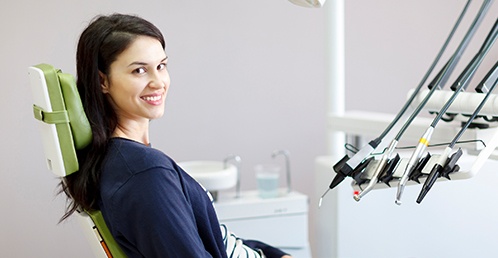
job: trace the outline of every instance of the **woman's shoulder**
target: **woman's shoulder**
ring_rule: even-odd
[[[174,167],[174,163],[170,157],[169,157],[161,151],[151,147],[135,141],[122,138],[113,138],[109,145],[106,163],[110,163],[119,166],[126,165],[130,171],[134,173],[146,170],[155,167],[172,168]]]

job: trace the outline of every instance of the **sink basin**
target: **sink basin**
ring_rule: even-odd
[[[197,181],[204,187],[209,191],[215,191],[227,189],[235,186],[237,181],[237,168],[232,164],[227,164],[226,169],[224,163],[220,161],[189,161],[185,162],[179,162],[178,165]]]

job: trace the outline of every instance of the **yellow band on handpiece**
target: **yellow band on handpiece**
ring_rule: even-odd
[[[419,142],[420,143],[421,143],[427,146],[429,145],[429,141],[426,140],[428,139],[422,138],[421,138]]]

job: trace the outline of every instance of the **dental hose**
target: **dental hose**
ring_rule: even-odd
[[[379,176],[386,166],[400,139],[409,126],[427,103],[435,91],[441,89],[453,71],[461,56],[468,44],[477,26],[471,27],[472,33],[468,33],[463,39],[456,51],[429,85],[430,90],[429,91],[422,101],[412,113],[390,144],[389,147],[385,148],[382,156],[376,167],[367,187],[355,194],[353,198],[358,201],[375,187]],[[470,1],[468,1],[451,32],[442,50],[445,48],[451,37],[456,30],[470,3]],[[407,104],[411,104],[421,87],[420,84],[407,102]],[[395,119],[391,124],[389,130],[393,127],[397,120]],[[399,120],[401,111],[396,118]],[[401,112],[405,113],[406,109]],[[439,60],[439,56],[435,60]],[[426,80],[422,80],[424,84]],[[427,79],[427,75],[426,77],[423,79]]]
[[[438,160],[432,169],[428,177],[424,183],[416,202],[420,204],[441,174],[445,172],[449,173],[453,170],[457,160],[461,155],[461,150],[460,150],[452,156],[450,158],[449,156],[457,142],[473,121],[477,116],[491,95],[492,92],[498,83],[498,76],[494,77],[493,75],[498,74],[498,68],[497,70],[498,61],[482,81],[481,85],[486,83],[494,79],[494,81],[486,94],[481,102],[470,117],[457,134],[449,145],[445,149],[443,153]]]
[[[461,91],[465,89],[478,66],[484,57],[485,53],[482,52],[487,52],[492,44],[488,44],[496,38],[496,23],[490,34],[486,39],[478,54],[479,58],[472,60],[461,75],[457,79],[452,87],[456,89],[450,98],[441,109],[429,127],[421,138],[410,158],[398,185],[395,202],[396,204],[401,205],[401,197],[409,177],[429,143],[433,132],[437,124]],[[485,14],[489,8],[491,0],[484,1],[478,13],[465,37],[468,41],[472,37]],[[461,44],[458,48],[462,47],[462,44]]]
[[[383,154],[380,160],[375,169],[371,179],[367,187],[355,194],[353,197],[356,201],[360,201],[362,197],[372,190],[374,188],[381,173],[387,164],[387,163],[395,149],[400,139],[409,126],[427,103],[435,91],[442,88],[442,82],[446,81],[451,74],[459,59],[461,55],[461,53],[455,54],[443,68],[436,78],[435,83],[433,83],[428,93],[406,121],[394,139],[393,139],[388,147],[384,149]],[[430,137],[427,134],[426,137]]]
[[[327,193],[338,185],[348,176],[350,176],[354,169],[368,156],[372,153],[375,148],[380,144],[382,140],[390,131],[401,118],[408,109],[415,98],[420,91],[442,56],[461,22],[470,4],[471,0],[468,0],[452,29],[433,62],[417,87],[393,120],[380,135],[380,136],[372,140],[350,158],[347,154],[338,162],[333,167],[334,171],[337,173],[325,193],[320,197],[319,207],[321,204],[322,200]]]

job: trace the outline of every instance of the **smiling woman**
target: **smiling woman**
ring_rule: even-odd
[[[164,153],[151,147],[149,140],[149,121],[163,116],[165,101],[170,82],[163,36],[156,27],[144,19],[129,15],[116,14],[98,17],[82,32],[77,51],[77,84],[84,108],[92,129],[92,143],[77,154],[81,166],[79,171],[64,178],[62,188],[70,198],[70,204],[63,220],[78,209],[91,210],[100,210],[111,233],[124,252],[131,257],[291,257],[278,249],[258,241],[240,239],[219,223],[209,193]]]
[[[164,112],[164,105],[166,96],[170,83],[170,79],[166,64],[167,64],[167,58],[165,52],[160,43],[157,39],[146,36],[138,36],[128,48],[121,53],[111,65],[109,75],[100,73],[102,80],[102,90],[118,117],[117,126],[113,133],[113,137],[120,137],[132,139],[138,139],[145,144],[149,144],[148,133],[149,120],[160,118]]]

